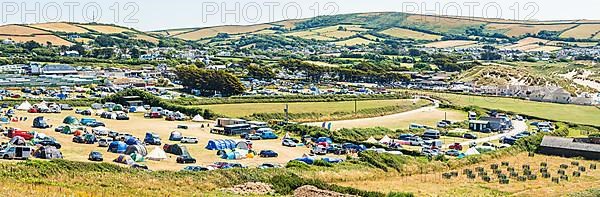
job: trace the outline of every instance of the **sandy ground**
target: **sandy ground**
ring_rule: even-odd
[[[146,132],[150,131],[155,132],[160,135],[163,144],[175,144],[178,142],[171,142],[167,140],[171,131],[181,131],[184,136],[191,136],[199,138],[199,144],[187,144],[185,145],[193,157],[197,159],[196,165],[200,165],[205,166],[220,161],[224,161],[244,164],[250,166],[257,166],[263,163],[275,163],[284,164],[293,159],[300,157],[305,153],[309,153],[309,149],[305,147],[296,147],[292,148],[282,146],[280,140],[267,140],[253,141],[253,149],[257,152],[268,149],[273,150],[279,153],[279,157],[275,158],[264,158],[256,157],[251,159],[235,160],[227,160],[221,159],[216,155],[216,151],[211,151],[204,148],[209,140],[214,139],[234,139],[239,140],[240,138],[236,136],[231,137],[213,134],[210,133],[208,128],[200,128],[202,123],[189,122],[172,122],[161,119],[145,119],[142,114],[130,114],[131,121],[108,120],[92,115],[92,117],[106,124],[109,129],[120,132],[129,133],[143,140]],[[17,117],[28,117],[27,121],[12,123],[4,126],[19,128],[28,131],[37,131],[56,138],[62,145],[61,151],[65,159],[77,161],[87,161],[88,154],[92,151],[100,151],[103,155],[106,162],[110,162],[118,156],[118,154],[109,153],[105,147],[100,147],[96,144],[78,144],[72,142],[73,136],[54,132],[54,128],[46,129],[36,129],[32,128],[33,119],[38,116],[43,116],[47,119],[49,124],[55,127],[61,125],[64,117],[71,115],[80,119],[85,116],[73,113],[75,111],[64,111],[60,114],[32,114],[22,111],[17,111]],[[179,170],[185,167],[185,165],[177,164],[175,155],[168,154],[168,159],[160,162],[154,161],[149,161],[143,162],[153,170]],[[184,130],[177,130],[177,125],[188,125],[190,129]],[[6,137],[0,137],[0,141],[4,142],[10,140]],[[155,146],[147,146],[148,152],[152,151]],[[91,127],[87,129],[91,132]],[[327,157],[333,157],[331,154]]]

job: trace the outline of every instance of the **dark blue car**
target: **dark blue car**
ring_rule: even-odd
[[[259,156],[262,157],[278,157],[278,153],[274,152],[276,151],[270,150],[262,150],[261,152],[260,150]]]

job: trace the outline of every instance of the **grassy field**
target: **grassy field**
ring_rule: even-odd
[[[477,106],[485,108],[505,110],[528,115],[559,121],[563,121],[582,124],[600,126],[600,109],[592,106],[586,106],[538,102],[508,98],[463,95],[440,93],[433,93],[435,95],[448,100],[454,104],[465,106]]]
[[[202,105],[198,107],[210,109],[216,113],[234,117],[241,117],[251,115],[255,113],[282,113],[286,103],[250,103],[248,104],[234,104],[212,105]],[[350,112],[354,111],[354,101],[345,101],[343,102],[312,102],[290,103],[288,104],[289,108],[289,113],[320,113],[327,114],[335,112]],[[357,110],[375,108],[390,106],[413,106],[413,100],[403,99],[405,100],[384,100],[362,101],[357,101]],[[419,101],[417,105],[425,104],[427,101]]]
[[[244,26],[239,25],[221,26],[212,27],[199,29],[195,31],[191,31],[184,33],[179,34],[174,37],[180,38],[186,40],[198,40],[213,37],[219,34],[217,33],[238,34],[242,34],[255,32],[266,29],[272,27],[272,25],[266,24],[260,24],[256,25],[252,25]]]
[[[498,23],[492,24],[486,26],[487,29],[494,31],[499,31],[504,33],[505,35],[513,37],[521,36],[527,34],[536,34],[543,30],[554,31],[564,31],[576,25],[574,24],[568,24],[546,25],[537,25],[515,24],[505,24]]]
[[[472,169],[474,172],[476,167],[484,167],[491,175],[490,164],[499,164],[505,161],[515,168],[518,173],[522,175],[521,166],[525,164],[530,165],[533,173],[538,175],[537,180],[529,180],[522,182],[518,181],[514,178],[510,178],[509,184],[500,184],[495,175],[492,175],[492,181],[488,183],[482,180],[478,177],[473,180],[468,179],[463,173],[461,169],[454,170],[460,173],[458,177],[450,179],[442,179],[442,173],[435,173],[407,176],[391,176],[383,179],[359,181],[337,182],[338,185],[353,187],[366,190],[383,192],[390,191],[398,191],[411,192],[418,196],[472,196],[472,194],[477,194],[477,196],[508,196],[512,195],[519,196],[562,196],[571,193],[583,191],[597,186],[600,182],[600,170],[590,170],[581,174],[581,177],[572,177],[567,181],[562,181],[558,184],[551,182],[550,179],[542,178],[539,172],[539,167],[541,162],[548,162],[548,170],[552,175],[552,177],[556,177],[556,172],[561,164],[566,164],[570,166],[566,171],[569,176],[576,169],[569,163],[575,159],[538,155],[529,158],[525,152],[517,155],[492,160],[479,164],[468,166],[462,169]],[[589,167],[591,163],[600,164],[596,161],[585,161],[579,160],[581,166]],[[501,167],[503,173],[507,174],[507,167]]]

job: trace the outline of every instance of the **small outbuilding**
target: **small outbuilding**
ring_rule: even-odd
[[[583,142],[579,142],[572,138],[567,138],[551,136],[544,136],[538,150],[539,153],[547,155],[551,155],[565,157],[581,157],[592,160],[600,160],[600,144],[588,143]]]

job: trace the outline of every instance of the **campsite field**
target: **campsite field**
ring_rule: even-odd
[[[593,106],[587,106],[538,102],[511,98],[491,97],[464,95],[441,93],[430,93],[436,96],[446,99],[454,104],[462,106],[477,106],[485,108],[509,111],[548,119],[552,120],[599,126],[600,124],[600,109]]]
[[[546,178],[542,178],[539,170],[541,161],[548,163],[548,172],[551,172],[552,177],[556,177],[560,165],[565,164],[570,165],[566,172],[569,176],[575,170],[570,161],[579,161],[580,165],[587,168],[591,163],[600,164],[600,162],[579,160],[550,156],[536,155],[533,157],[528,157],[527,153],[522,153],[513,156],[509,156],[458,169],[453,171],[459,172],[459,176],[451,179],[442,179],[442,172],[408,176],[393,176],[381,179],[360,181],[338,182],[336,184],[367,190],[384,192],[393,191],[413,192],[417,196],[463,196],[476,193],[480,196],[507,196],[511,195],[522,196],[562,196],[571,193],[577,192],[596,187],[600,182],[600,170],[589,170],[581,174],[581,177],[572,177],[567,181],[562,180],[557,184]],[[532,172],[538,175],[537,180],[529,180],[522,182],[518,181],[514,178],[510,178],[509,184],[500,184],[494,175],[493,179],[490,183],[485,182],[479,177],[473,180],[468,179],[463,173],[463,169],[470,169],[474,171],[476,167],[483,167],[491,174],[490,164],[499,164],[506,161],[521,174],[521,166],[527,164],[531,166]],[[501,167],[504,173],[507,173],[507,167]]]
[[[146,132],[156,132],[161,138],[163,144],[179,144],[179,142],[168,141],[169,133],[176,130],[179,131],[185,136],[189,136],[198,137],[199,144],[189,144],[185,145],[193,157],[197,159],[196,165],[200,165],[205,166],[219,161],[223,161],[239,163],[251,166],[257,166],[263,163],[275,163],[284,164],[293,159],[300,157],[305,153],[309,153],[309,149],[305,147],[296,147],[292,148],[282,146],[280,140],[261,140],[253,142],[253,148],[258,152],[261,150],[273,150],[279,153],[279,157],[275,158],[260,158],[258,157],[241,160],[225,160],[220,158],[216,155],[216,151],[211,151],[204,148],[209,140],[214,139],[233,139],[238,140],[240,136],[234,136],[230,137],[216,134],[211,134],[206,126],[207,123],[214,125],[212,122],[200,123],[190,122],[172,122],[161,119],[149,119],[143,118],[143,114],[130,114],[131,121],[122,121],[101,119],[97,116],[91,116],[106,124],[109,129],[125,133],[129,133],[143,140]],[[68,135],[55,132],[54,128],[48,129],[36,129],[32,128],[33,119],[38,116],[43,116],[48,119],[49,124],[55,127],[61,125],[64,118],[70,115],[78,118],[87,117],[75,113],[71,111],[58,114],[35,114],[18,111],[17,117],[28,117],[27,121],[12,123],[5,126],[18,128],[30,131],[36,131],[55,138],[62,146],[61,151],[65,159],[75,161],[82,161],[87,162],[88,154],[92,151],[98,151],[102,153],[106,162],[111,162],[119,155],[107,152],[107,147],[98,147],[98,144],[78,144],[72,142],[73,135]],[[168,159],[161,161],[147,161],[143,163],[153,170],[180,170],[187,165],[176,164],[176,156],[167,153]],[[177,125],[188,125],[190,128],[186,130],[177,129]],[[9,140],[7,137],[0,137],[0,141],[5,142]],[[156,146],[147,146],[148,152],[152,151]],[[202,123],[206,128],[201,128]],[[329,154],[328,157],[336,157]],[[91,131],[90,127],[87,131]]]
[[[209,105],[203,105],[198,107],[210,109],[217,113],[233,117],[241,117],[251,115],[255,113],[283,113],[286,103],[248,103],[246,104],[231,104]],[[318,113],[329,114],[335,112],[354,112],[354,101],[344,101],[342,102],[308,102],[288,103],[289,109],[289,113]],[[393,106],[405,106],[410,110],[413,105],[420,106],[427,103],[427,101],[419,101],[414,104],[412,99],[401,99],[397,100],[382,100],[360,101],[357,102],[357,110]]]

